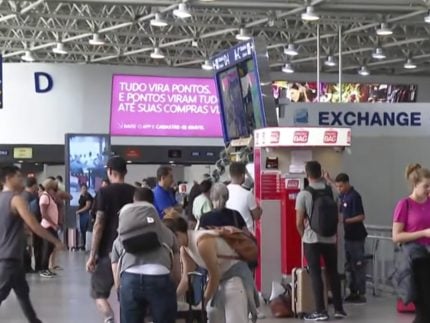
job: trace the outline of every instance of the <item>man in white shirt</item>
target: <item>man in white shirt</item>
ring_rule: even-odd
[[[255,198],[252,192],[245,189],[241,186],[245,182],[246,168],[245,164],[238,162],[233,162],[230,166],[230,171],[231,183],[228,187],[229,193],[229,198],[227,202],[227,208],[235,210],[239,212],[245,221],[247,225],[249,231],[254,232],[255,230],[254,225],[254,221],[260,219],[262,214],[262,210],[257,203]]]

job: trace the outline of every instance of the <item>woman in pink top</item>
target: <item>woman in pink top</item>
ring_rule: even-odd
[[[423,168],[418,164],[412,164],[407,167],[406,172],[406,178],[412,187],[412,191],[411,195],[399,201],[394,212],[393,225],[393,241],[402,245],[403,252],[411,262],[411,281],[412,297],[416,307],[416,317],[413,323],[426,323],[430,322],[430,248],[430,170]]]
[[[58,191],[58,183],[54,180],[48,179],[43,182],[43,186],[45,190],[41,195],[39,201],[40,208],[42,217],[41,225],[51,234],[55,237],[58,238],[57,232],[59,228],[59,216],[58,207],[55,201],[56,192]],[[56,274],[49,270],[50,258],[54,252],[55,246],[49,242],[45,240],[43,242],[41,271],[40,274],[43,277],[48,278],[52,278]]]

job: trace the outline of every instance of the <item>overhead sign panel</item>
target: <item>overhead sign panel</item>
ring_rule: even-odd
[[[203,78],[192,78],[122,75],[113,75],[113,82],[110,128],[111,135],[126,136],[188,137],[221,137],[222,135],[219,106],[215,83],[213,79]]]

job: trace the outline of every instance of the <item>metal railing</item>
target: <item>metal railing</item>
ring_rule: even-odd
[[[387,293],[393,293],[394,290],[389,279],[391,273],[394,267],[394,253],[395,245],[392,240],[392,227],[390,226],[367,225],[366,227],[368,234],[366,245],[366,249],[368,264],[368,271],[367,275],[368,281],[373,291],[373,294],[376,295],[382,292]]]

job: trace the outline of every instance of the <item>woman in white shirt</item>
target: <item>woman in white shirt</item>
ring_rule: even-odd
[[[249,320],[248,311],[254,312],[255,306],[254,300],[250,300],[253,294],[253,287],[252,274],[249,270],[246,264],[239,260],[234,258],[238,256],[236,252],[214,231],[209,230],[195,231],[188,230],[187,222],[181,218],[174,219],[166,219],[165,223],[175,234],[181,249],[181,257],[183,268],[181,281],[178,287],[177,292],[178,297],[184,295],[188,288],[188,273],[194,271],[198,266],[208,271],[208,281],[204,295],[204,302],[207,308],[209,323],[247,323]],[[251,285],[250,292],[248,287]]]

